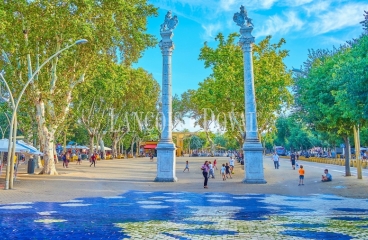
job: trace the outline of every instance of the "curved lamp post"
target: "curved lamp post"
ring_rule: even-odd
[[[9,137],[9,141],[7,161],[6,178],[5,190],[13,188],[13,176],[14,162],[12,159],[15,153],[16,137],[17,126],[16,123],[16,114],[19,103],[27,87],[31,83],[42,68],[46,64],[55,57],[56,57],[62,52],[76,45],[83,44],[89,42],[85,39],[81,39],[76,41],[72,44],[60,50],[54,54],[50,57],[38,67],[32,75],[24,86],[20,93],[16,102],[15,103],[10,90],[8,84],[6,84],[8,90],[11,97],[13,106],[13,110],[12,119],[10,123]],[[4,80],[3,74],[0,74],[3,81],[6,83],[5,78]]]

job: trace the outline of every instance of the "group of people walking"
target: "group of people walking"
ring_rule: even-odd
[[[300,166],[298,171],[299,175],[299,186],[303,186],[304,184],[304,180],[305,170],[303,166],[303,165],[298,166],[298,162],[297,161],[299,156],[297,154],[293,153],[291,153],[290,158],[291,165],[293,170],[297,169],[296,168],[296,167]],[[279,169],[280,165],[280,159],[277,153],[275,151],[272,156],[272,158],[274,165],[275,169]],[[328,169],[325,169],[324,171],[324,175],[322,175],[322,180],[320,181],[325,182],[332,181],[332,177],[330,173],[329,174]]]
[[[211,161],[205,161],[201,168],[204,179],[204,188],[208,188],[208,180],[211,176],[211,178],[215,178],[214,170],[218,170],[217,165],[217,160],[215,159],[213,164],[212,165]],[[222,164],[220,171],[223,181],[224,181],[228,178],[232,179],[232,176],[231,176],[234,172],[235,161],[231,156],[229,162],[229,163]],[[188,160],[187,162],[187,167],[188,165]],[[188,166],[188,170],[189,172],[189,168]],[[184,171],[186,170],[185,168]]]
[[[65,153],[62,155],[63,167],[64,168],[68,168],[69,164],[69,163],[74,156],[69,153]],[[92,154],[90,158],[90,163],[91,161],[90,168],[93,164],[95,168],[95,164],[97,159],[97,154]],[[82,158],[80,153],[78,153],[78,157],[77,160],[76,165],[81,165],[81,162]]]
[[[201,168],[202,174],[204,178],[204,188],[208,188],[208,184],[209,178],[215,178],[215,170],[218,170],[217,165],[217,161],[215,158],[213,165],[211,161],[205,161]],[[225,181],[230,178],[231,180],[234,173],[235,161],[231,156],[228,162],[224,163],[219,167],[221,176],[223,181]],[[299,186],[304,185],[304,180],[305,170],[303,165],[298,166],[297,158],[298,158],[296,154],[291,154],[290,159],[291,169],[295,170],[297,166],[299,167],[298,171],[299,175]],[[275,170],[280,168],[280,158],[276,152],[273,152],[272,158],[274,165]],[[332,177],[327,168],[324,171],[324,175],[322,175],[322,182],[332,181]],[[187,160],[183,172],[188,171],[189,173],[189,163]]]
[[[293,170],[297,169],[295,167],[297,166],[298,168],[298,162],[297,164],[298,157],[299,156],[294,153],[291,153],[290,158],[290,162]],[[279,169],[280,165],[280,160],[279,156],[275,151],[272,156],[272,158],[274,165],[275,169]]]

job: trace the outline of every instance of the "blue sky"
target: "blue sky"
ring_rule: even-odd
[[[258,42],[268,35],[272,35],[273,41],[277,42],[280,38],[285,38],[287,43],[284,48],[289,50],[289,56],[285,61],[288,68],[301,66],[307,57],[308,49],[329,48],[340,45],[346,41],[358,36],[362,33],[362,28],[359,22],[363,20],[364,10],[368,10],[368,2],[363,0],[286,0],[282,1],[274,0],[149,0],[149,2],[159,8],[159,17],[149,19],[148,32],[156,36],[158,40],[161,40],[159,29],[168,10],[171,10],[173,15],[178,15],[179,23],[175,30],[173,39],[175,46],[172,59],[173,94],[180,94],[189,89],[197,89],[198,83],[202,81],[212,72],[204,68],[203,62],[198,60],[199,52],[205,41],[211,46],[216,47],[215,36],[220,32],[226,36],[233,32],[239,32],[239,28],[232,20],[234,13],[238,11],[242,4],[248,12],[248,16],[253,19],[254,29],[253,34]],[[135,66],[142,67],[152,74],[161,85],[162,78],[162,57],[159,46],[145,51],[143,56]]]

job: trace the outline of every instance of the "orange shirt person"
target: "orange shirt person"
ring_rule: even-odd
[[[299,174],[299,186],[302,185],[304,185],[304,177],[305,171],[302,165],[300,165]]]

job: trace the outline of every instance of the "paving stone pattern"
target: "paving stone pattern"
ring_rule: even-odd
[[[308,197],[292,197],[288,196],[256,194],[236,195],[225,193],[206,193],[202,194],[187,192],[153,192],[129,191],[117,196],[85,198],[80,198],[64,202],[22,202],[0,205],[0,233],[2,239],[101,239],[105,238],[114,239],[368,239],[368,203],[366,199],[353,199],[330,195],[316,195]]]
[[[68,168],[63,168],[61,163],[57,164],[58,176],[30,175],[26,173],[26,164],[22,164],[13,190],[0,190],[0,239],[155,239],[335,239],[368,239],[368,210],[367,171],[363,172],[364,180],[357,180],[355,176],[343,177],[343,166],[330,166],[325,164],[302,162],[306,170],[305,186],[298,186],[298,171],[292,169],[288,160],[282,159],[280,169],[275,169],[271,157],[265,157],[264,164],[267,184],[243,184],[244,171],[237,162],[233,179],[222,180],[217,170],[215,179],[210,179],[208,189],[203,189],[203,178],[200,167],[205,160],[214,160],[214,158],[190,158],[186,157],[177,159],[176,171],[179,181],[174,183],[158,183],[152,181],[156,176],[156,161],[152,162],[147,158],[98,161],[95,167],[90,167],[88,162],[84,161],[81,166],[71,162]],[[326,167],[333,173],[333,182],[324,183],[320,181],[321,174]],[[218,166],[228,162],[228,158],[217,158]],[[190,164],[190,172],[183,172],[187,159]],[[0,185],[4,183],[4,173],[0,178]]]

